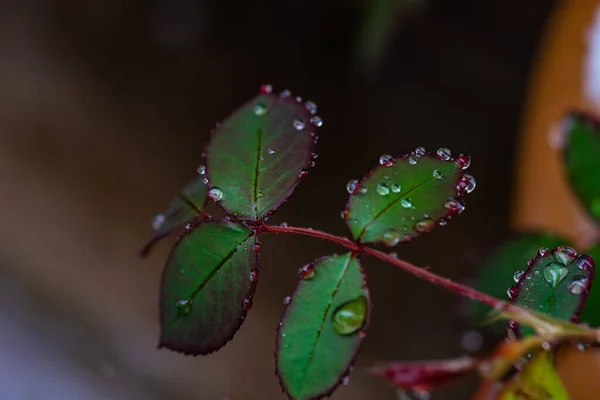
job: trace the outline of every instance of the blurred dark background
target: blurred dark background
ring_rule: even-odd
[[[328,0],[231,2],[191,0],[119,1],[33,0],[0,4],[0,320],[0,399],[218,399],[227,395],[236,400],[283,399],[273,372],[274,332],[283,306],[282,299],[294,289],[297,267],[336,248],[309,238],[265,237],[261,281],[253,310],[235,340],[219,353],[201,359],[157,350],[159,277],[168,247],[165,243],[144,263],[136,255],[151,231],[151,219],[194,174],[211,127],[267,83],[317,102],[323,120],[317,166],[272,221],[312,227],[343,235],[348,232],[339,216],[346,199],[345,183],[369,171],[382,153],[403,154],[420,145],[432,150],[441,147],[472,155],[471,173],[477,178],[477,188],[469,197],[467,211],[446,227],[398,249],[399,256],[454,279],[462,279],[483,248],[506,234],[515,144],[527,81],[540,39],[556,2],[537,0],[384,0],[356,1]],[[366,261],[375,307],[371,328],[349,386],[338,390],[334,399],[392,399],[395,394],[386,384],[363,373],[374,362],[454,357],[464,353],[459,298],[372,259]],[[433,399],[466,399],[472,391],[474,381],[466,380],[435,393]]]

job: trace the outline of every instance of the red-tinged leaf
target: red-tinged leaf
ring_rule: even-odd
[[[176,351],[194,355],[207,354],[217,350],[232,338],[241,325],[251,305],[259,273],[259,255],[257,249],[257,238],[250,229],[240,224],[217,219],[207,219],[187,232],[177,241],[172,250],[163,273],[160,307],[162,328],[159,347],[165,347]]]
[[[452,381],[464,375],[475,368],[477,364],[476,360],[470,357],[463,357],[456,359],[431,361],[394,363],[371,369],[374,374],[385,378],[398,388],[415,390],[427,392]]]
[[[157,241],[173,233],[180,232],[189,224],[200,218],[207,198],[208,187],[204,181],[206,178],[203,176],[205,172],[204,166],[200,166],[197,171],[201,174],[185,186],[183,190],[169,204],[165,211],[156,215],[153,220],[153,226],[155,232],[148,244],[143,248],[142,255],[147,255]]]
[[[276,369],[282,387],[289,397],[296,400],[317,399],[327,396],[342,382],[349,372],[365,335],[370,315],[370,297],[364,274],[357,258],[350,253],[323,257],[310,264],[314,267],[309,274],[301,271],[302,278],[288,304],[277,332],[276,359]]]
[[[508,295],[512,302],[519,305],[556,318],[568,321],[577,322],[590,291],[595,272],[595,264],[593,258],[586,254],[578,255],[575,250],[567,246],[561,246],[551,251],[544,249],[539,250],[536,257],[530,262],[527,270],[517,273],[517,283],[508,289]],[[534,333],[530,328],[520,330],[524,334]],[[519,333],[518,327],[513,323],[513,328]]]
[[[593,327],[600,327],[600,285],[597,280],[599,278],[594,278],[593,285],[594,290],[590,290],[590,294],[585,303],[584,308],[581,313],[581,321],[586,323]],[[600,260],[600,245],[598,243],[586,251],[594,260]]]
[[[412,153],[394,160],[390,155],[381,156],[379,165],[359,182],[355,181],[348,182],[347,190],[351,193],[346,209],[343,214],[354,238],[363,243],[381,242],[389,246],[408,241],[434,229],[436,225],[445,225],[452,216],[461,213],[465,208],[462,196],[475,188],[475,179],[463,172],[471,162],[467,156],[461,155],[452,160],[449,149],[439,149],[435,155],[427,154],[423,148],[419,147]]]
[[[252,99],[231,115],[215,129],[207,149],[207,171],[211,187],[209,198],[218,202],[224,210],[242,219],[257,221],[267,216],[280,206],[291,194],[298,183],[305,177],[315,155],[316,128],[323,123],[318,116],[313,115],[316,111],[316,106],[311,102],[304,103],[299,97],[293,98],[287,90],[279,95],[270,93],[270,86],[264,86],[259,95]]]

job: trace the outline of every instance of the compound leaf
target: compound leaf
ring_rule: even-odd
[[[292,192],[301,179],[307,175],[307,171],[315,155],[313,151],[316,140],[316,128],[322,124],[321,118],[312,114],[316,112],[316,105],[311,102],[303,103],[300,98],[292,98],[288,90],[278,95],[272,94],[270,86],[264,86],[259,94],[236,111],[215,129],[207,150],[207,170],[211,188],[208,195],[212,200],[217,201],[224,210],[243,219],[259,220],[270,214],[282,204]]]
[[[379,165],[359,182],[351,181],[348,185],[348,190],[351,194],[343,215],[352,233],[353,237],[363,243],[381,242],[390,246],[413,239],[423,233],[433,230],[437,224],[444,225],[453,215],[461,213],[465,207],[461,197],[475,188],[475,181],[473,177],[462,172],[470,165],[469,157],[462,155],[452,160],[449,149],[439,149],[436,156],[426,154],[424,148],[417,148],[413,153],[394,160],[391,156],[385,155],[381,157]]]
[[[207,219],[192,227],[178,239],[169,256],[162,278],[162,289],[160,302],[161,320],[161,334],[159,347],[164,347],[188,354],[207,354],[217,350],[230,340],[241,325],[251,305],[258,277],[259,257],[257,246],[257,237],[243,225],[217,219]]]
[[[363,271],[357,258],[350,253],[323,257],[309,265],[310,273],[304,272],[290,301],[287,306],[277,333],[276,360],[276,368],[282,387],[290,397],[297,400],[321,398],[331,393],[343,380],[348,373],[357,354],[366,331],[370,313],[370,297]]]
[[[584,113],[573,111],[567,116],[563,124],[565,137],[564,157],[565,167],[571,185],[575,193],[593,218],[600,222],[600,181],[598,177],[600,173],[600,121]]]

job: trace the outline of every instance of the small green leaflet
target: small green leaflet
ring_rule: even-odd
[[[276,366],[282,387],[289,396],[295,400],[318,399],[328,395],[345,379],[358,352],[368,324],[370,313],[370,297],[364,274],[357,258],[350,253],[323,257],[311,264],[315,271],[307,275],[300,273],[302,277],[284,313],[277,333]]]
[[[300,98],[293,98],[287,90],[279,95],[272,94],[269,85],[262,89],[260,94],[237,110],[215,129],[207,150],[207,172],[211,188],[208,195],[227,212],[243,219],[258,221],[267,216],[280,206],[293,191],[297,184],[306,176],[315,156],[314,147],[317,139],[316,128],[322,124],[322,120],[316,114],[316,105],[311,102],[303,103]]]
[[[525,267],[532,255],[536,254],[539,248],[554,248],[566,243],[567,240],[550,233],[530,233],[517,234],[492,250],[478,269],[472,285],[477,289],[498,298],[506,298],[506,289],[515,283],[515,277],[517,280],[522,276],[520,271],[515,274],[515,268]],[[482,303],[469,300],[466,304],[469,311],[469,317],[475,325],[484,322],[489,315],[492,308]],[[491,325],[493,329],[504,335],[506,329],[506,323],[501,320]]]
[[[218,219],[208,219],[192,227],[178,240],[172,250],[163,273],[160,305],[161,317],[161,334],[159,346],[188,354],[207,354],[217,350],[230,340],[241,325],[252,304],[252,300],[258,279],[259,257],[257,249],[257,239],[249,229],[242,225]]]
[[[536,257],[529,264],[527,270],[516,273],[519,275],[516,284],[508,289],[508,294],[513,303],[551,316],[559,319],[577,322],[587,299],[595,273],[595,267],[593,258],[586,254],[578,255],[575,250],[567,246],[561,246],[553,250],[540,249]],[[527,328],[525,334],[530,334],[531,330]]]
[[[593,218],[600,222],[600,179],[597,178],[600,174],[600,122],[589,114],[573,111],[564,119],[563,126],[565,139],[564,154],[565,169],[573,189],[575,193]]]
[[[427,154],[423,148],[419,147],[411,154],[394,160],[390,155],[381,156],[379,165],[359,182],[349,181],[347,189],[351,194],[343,215],[355,239],[363,243],[382,242],[389,246],[409,241],[423,233],[432,231],[437,224],[444,225],[453,215],[461,213],[465,207],[461,197],[475,188],[475,181],[473,177],[462,172],[470,165],[470,157],[462,155],[452,159],[449,150],[444,148],[438,150],[435,156]]]

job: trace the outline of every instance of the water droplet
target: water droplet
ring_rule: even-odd
[[[512,286],[507,289],[507,294],[509,299],[515,299],[517,296],[519,291],[517,286]]]
[[[303,279],[307,280],[313,278],[315,275],[316,271],[313,264],[307,264],[299,269],[298,272],[300,278]]]
[[[253,245],[253,249],[256,253],[260,253],[262,250],[262,244],[260,243],[256,243]]]
[[[565,265],[567,265],[574,261],[577,257],[577,252],[572,248],[568,246],[558,246],[554,251],[554,255],[557,260],[558,261]]]
[[[192,304],[192,300],[190,299],[181,299],[176,303],[179,313],[186,315],[190,313],[191,312]]]
[[[323,125],[323,121],[321,117],[314,115],[316,116],[311,117],[310,121],[313,125],[317,127],[321,127]]]
[[[355,333],[363,327],[366,317],[368,304],[365,296],[360,296],[341,305],[333,312],[332,319],[333,327],[336,332],[341,335],[347,335]]]
[[[398,254],[396,252],[392,252],[388,254],[393,258],[398,258]]]
[[[451,151],[447,148],[439,148],[437,151],[438,158],[445,161],[449,160],[451,156]]]
[[[474,330],[469,330],[462,335],[461,340],[461,344],[464,350],[471,353],[477,352],[482,347],[483,343],[483,337],[478,331]]]
[[[153,218],[152,222],[152,226],[154,230],[159,230],[162,226],[163,225],[165,220],[165,216],[162,214],[158,214]]]
[[[435,179],[439,180],[443,179],[443,175],[438,169],[434,170],[432,174]]]
[[[318,109],[317,105],[314,102],[310,101],[306,101],[305,106],[305,107],[312,115],[316,114],[316,113]]]
[[[302,101],[302,97],[298,96],[295,98],[295,99],[297,103],[301,103]]]
[[[389,194],[390,190],[388,186],[384,184],[378,184],[376,188],[377,193],[382,196],[385,196]]]
[[[414,165],[418,164],[417,163],[417,158],[413,156],[410,156],[408,160],[409,164]]]
[[[585,293],[588,289],[589,282],[586,276],[576,276],[569,285],[568,289],[571,294],[578,295]]]
[[[199,167],[198,165],[197,171],[199,175],[204,175],[206,171],[206,169],[205,165],[200,165]]]
[[[448,214],[451,215],[461,214],[464,211],[465,207],[463,200],[457,197],[452,197],[447,200],[445,204],[445,208]]]
[[[408,198],[402,198],[400,201],[401,206],[404,208],[413,208],[413,204],[411,200]]]
[[[547,253],[548,249],[548,248],[543,247],[538,249],[538,255],[542,257]]]
[[[245,298],[242,303],[242,307],[243,311],[248,312],[251,308],[253,304],[253,303],[252,299],[248,298]]]
[[[298,175],[298,177],[302,179],[306,177],[308,175],[308,171],[306,169],[302,169],[302,171],[301,169]]]
[[[567,276],[569,272],[567,268],[558,263],[554,262],[548,265],[544,268],[543,273],[544,278],[552,287],[556,287],[560,281],[561,281]]]
[[[342,385],[346,386],[348,385],[350,380],[349,377],[350,376],[344,376],[341,381]]]
[[[471,160],[469,156],[464,154],[460,154],[460,155],[456,157],[455,162],[460,169],[464,170],[468,168],[470,166]]]
[[[253,106],[253,110],[255,115],[260,116],[265,115],[267,112],[267,108],[261,103],[259,103]]]
[[[189,233],[192,229],[192,224],[189,223],[185,225],[184,229],[184,233]]]
[[[279,97],[282,98],[288,98],[292,96],[290,95],[292,95],[290,91],[286,89],[287,90],[283,90],[280,94]]]
[[[391,155],[387,154],[383,154],[382,156],[381,154],[379,161],[380,165],[387,167],[391,166],[393,164],[394,160],[394,159]]]
[[[304,129],[305,125],[304,121],[303,121],[299,119],[294,119],[293,124],[293,125],[296,130],[300,130]]]
[[[357,187],[358,181],[359,180],[351,180],[347,183],[346,188],[348,193],[350,194],[354,194]]]
[[[521,270],[516,270],[513,276],[513,280],[517,283],[519,282],[523,275],[524,275],[525,271]]]
[[[365,187],[361,187],[358,189],[359,193],[365,194],[366,192],[367,194],[368,189]]]
[[[587,254],[581,254],[576,260],[576,266],[580,269],[586,271],[593,271],[595,268],[595,263],[593,257]]]
[[[315,161],[311,161],[310,163],[310,167],[315,167],[316,164]]]
[[[223,196],[223,192],[220,188],[216,187],[214,187],[209,190],[208,195],[209,199],[215,202],[222,200]]]
[[[434,229],[435,225],[435,221],[431,219],[425,219],[416,223],[414,228],[417,232],[422,233],[430,232]]]
[[[345,220],[348,219],[349,215],[349,211],[347,210],[343,210],[341,213],[341,218]]]
[[[474,178],[470,175],[466,174],[464,174],[459,182],[458,181],[457,187],[457,191],[459,195],[462,195],[470,193],[474,190],[476,186],[476,182]]]
[[[202,181],[204,184],[208,184],[209,182],[208,178],[206,177],[205,176],[202,180]]]
[[[414,153],[416,157],[421,157],[425,155],[426,153],[426,149],[424,147],[420,146],[416,148]]]
[[[389,230],[388,230],[383,234],[382,241],[386,246],[394,246],[401,242],[402,236],[398,231],[391,229]]]
[[[291,302],[291,296],[286,296],[283,300],[284,304],[287,305]]]
[[[259,277],[259,270],[256,268],[254,268],[250,271],[249,276],[249,280],[252,282],[257,282]]]
[[[392,184],[391,187],[391,191],[395,193],[397,193],[401,192],[401,185],[396,184]]]
[[[288,226],[289,225],[285,222],[283,222],[279,225],[283,228],[287,228]]]
[[[444,227],[442,226],[446,226],[448,223],[448,221],[444,219],[440,219],[438,222],[438,225]]]
[[[271,93],[273,89],[272,85],[268,84],[267,84],[260,86],[260,93],[267,94]]]
[[[269,147],[267,150],[267,153],[271,155],[275,154],[277,152],[274,149]]]

